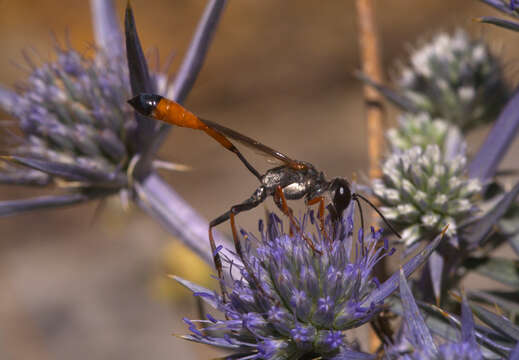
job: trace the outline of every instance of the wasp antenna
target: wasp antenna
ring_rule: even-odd
[[[361,253],[363,257],[364,255],[364,230],[365,232],[364,225],[364,220],[363,211],[360,202],[356,196],[353,196],[353,199],[357,204],[359,208],[359,211],[361,223],[362,238],[361,249]]]
[[[402,238],[398,231],[396,231],[392,225],[389,222],[378,209],[378,208],[365,197],[357,193],[355,193],[354,196],[360,198],[373,208],[382,219],[389,228],[397,237],[401,239]]]
[[[137,111],[142,114],[146,116],[150,116],[157,106],[160,101],[162,100],[162,96],[158,95],[151,94],[147,94],[143,93],[143,94],[138,95],[128,101],[129,104]]]

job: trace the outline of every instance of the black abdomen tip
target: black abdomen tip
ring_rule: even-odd
[[[150,116],[154,109],[155,109],[162,98],[162,96],[153,94],[141,94],[127,101],[136,111],[146,116]]]

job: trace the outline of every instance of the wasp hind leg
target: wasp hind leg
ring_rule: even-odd
[[[266,192],[264,187],[259,187],[250,198],[241,203],[234,206],[228,211],[217,218],[210,222],[209,231],[209,239],[212,251],[213,251],[213,258],[216,270],[220,281],[220,285],[222,292],[222,296],[225,302],[226,291],[223,279],[223,267],[221,259],[216,246],[212,232],[212,228],[230,219],[234,245],[236,252],[250,276],[251,276],[259,287],[259,283],[250,269],[247,261],[245,260],[235,224],[234,218],[236,214],[255,208],[265,200],[266,196]]]

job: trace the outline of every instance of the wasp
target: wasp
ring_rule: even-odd
[[[227,211],[210,222],[209,229],[209,239],[218,276],[222,279],[223,268],[212,233],[214,227],[230,219],[236,252],[243,262],[243,257],[240,243],[238,239],[234,218],[239,213],[253,209],[271,196],[279,209],[289,218],[292,225],[299,231],[299,228],[292,211],[287,204],[287,200],[293,200],[304,199],[307,205],[319,204],[318,216],[320,220],[321,229],[324,233],[325,194],[329,194],[332,202],[327,207],[334,222],[338,221],[346,208],[350,205],[351,201],[356,201],[359,206],[362,225],[363,217],[359,199],[363,200],[374,209],[396,235],[401,237],[388,222],[376,207],[365,197],[357,193],[352,192],[350,184],[345,178],[339,178],[327,179],[324,173],[308,162],[293,159],[283,153],[265,145],[256,140],[224,126],[197,116],[176,102],[155,94],[141,94],[128,101],[136,111],[146,116],[174,125],[203,131],[228,150],[234,153],[251,173],[259,180],[260,184],[248,199],[233,206]],[[279,164],[261,174],[251,165],[234,144],[231,140],[251,149],[260,154],[265,156],[272,162]],[[319,252],[309,238],[305,236],[305,240],[315,252]]]

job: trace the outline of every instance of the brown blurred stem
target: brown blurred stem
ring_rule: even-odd
[[[362,71],[370,78],[379,83],[383,83],[383,72],[381,66],[379,45],[377,29],[375,20],[373,0],[357,0],[356,2],[358,17],[358,36],[362,67]],[[383,123],[384,117],[384,110],[381,96],[379,95],[377,91],[368,85],[364,85],[364,95],[366,107],[365,111],[365,115],[367,126],[367,130],[369,161],[369,172],[370,178],[375,178],[381,176],[380,161],[384,145]]]
[[[363,73],[377,83],[383,83],[383,73],[381,65],[378,36],[374,12],[374,0],[356,0],[358,23],[358,40]],[[364,87],[365,111],[365,118],[367,126],[367,136],[369,163],[369,175],[371,179],[380,177],[381,173],[380,164],[384,147],[384,117],[385,113],[382,98],[377,91],[367,84]],[[378,265],[376,269],[376,275],[381,282],[388,276],[385,265],[384,259]],[[371,199],[374,204],[378,205],[376,199]]]
[[[383,83],[383,73],[381,65],[378,35],[374,11],[374,0],[356,0],[357,16],[358,20],[358,39],[363,73],[373,80],[378,83]],[[384,110],[381,96],[374,89],[364,84],[365,116],[367,127],[367,137],[369,161],[369,175],[371,179],[381,177],[380,163],[384,146]],[[376,348],[385,340],[385,336],[390,336],[391,330],[390,325],[385,318],[378,316],[372,324],[375,331],[379,337],[372,337],[370,343],[371,349]],[[381,282],[388,276],[387,269],[387,265],[383,259],[377,266],[375,270],[375,274]]]

